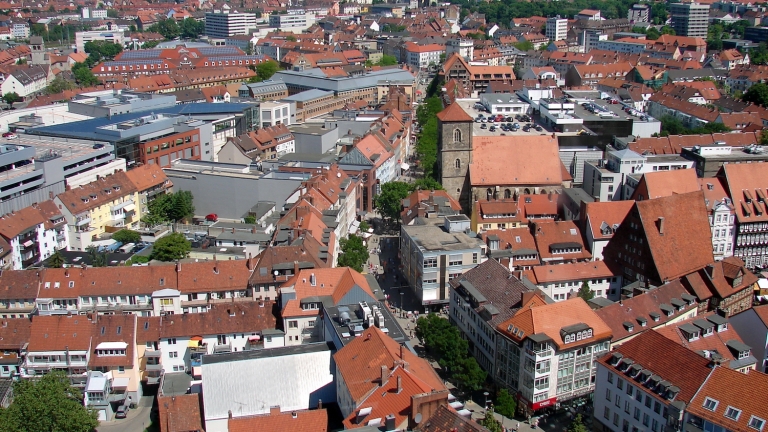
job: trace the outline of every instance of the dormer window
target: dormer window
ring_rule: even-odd
[[[737,421],[740,416],[742,411],[731,406],[728,406],[724,414],[724,416],[732,420]]]
[[[739,356],[738,357],[739,359],[743,359],[749,357],[750,355],[751,350],[745,350],[747,351],[743,351],[739,352]]]
[[[757,417],[753,415],[750,419],[748,425],[749,427],[758,431],[762,431],[764,426],[765,426],[766,421],[764,419]]]
[[[703,404],[703,408],[714,412],[716,409],[719,403],[718,401],[708,397],[706,397],[704,402]]]

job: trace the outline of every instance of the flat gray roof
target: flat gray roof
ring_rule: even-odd
[[[203,355],[202,360],[202,365],[247,360],[271,357],[276,357],[324,351],[330,351],[335,349],[331,342],[321,342],[319,343],[303,344],[299,345],[273,348],[224,353]]]
[[[470,236],[463,232],[447,232],[442,226],[444,222],[442,218],[428,219],[418,218],[413,225],[403,226],[403,229],[412,240],[421,247],[428,251],[452,251],[472,249],[480,247],[482,243],[478,238]]]

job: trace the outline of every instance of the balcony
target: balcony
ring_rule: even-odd
[[[145,357],[161,357],[162,353],[160,350],[154,349],[149,349],[149,348],[145,350]]]
[[[148,371],[160,371],[163,369],[162,364],[153,364],[147,363],[145,367],[145,370]]]
[[[115,303],[113,304],[96,304],[92,306],[96,310],[100,312],[125,311],[147,311],[153,309],[153,305],[150,303],[141,303],[137,304],[121,303]],[[91,306],[84,305],[84,308],[90,309]]]
[[[131,200],[125,200],[124,202],[111,206],[110,210],[113,214],[119,210],[123,210],[127,212],[135,210],[135,203]],[[123,214],[123,211],[119,213]]]
[[[124,221],[126,216],[124,212],[112,212],[111,215],[111,220],[114,221]]]
[[[223,353],[230,352],[232,351],[232,347],[230,343],[226,343],[228,344],[215,344],[214,347],[214,353]]]
[[[78,227],[89,224],[91,222],[91,218],[89,217],[82,217],[84,218],[80,218],[76,219],[76,221],[75,225]]]

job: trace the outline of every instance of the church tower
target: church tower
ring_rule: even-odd
[[[444,189],[455,199],[460,203],[465,213],[469,213],[471,209],[471,189],[469,181],[469,166],[472,161],[472,140],[473,118],[466,113],[457,103],[453,103],[437,114],[438,124],[438,165],[440,181]]]

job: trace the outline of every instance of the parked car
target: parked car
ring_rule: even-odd
[[[496,131],[496,127],[495,126],[491,126],[489,129],[489,131],[494,132]]]
[[[211,214],[206,215],[205,220],[211,222],[217,222],[218,220],[218,215],[213,213]]]
[[[481,129],[487,129],[487,125],[486,123],[482,123],[480,126]]]
[[[543,129],[541,126],[537,125],[538,126],[535,126],[536,131],[540,132],[544,130]]]
[[[116,410],[115,417],[117,419],[123,419],[127,417],[127,412],[129,411],[129,407],[126,405],[122,405]]]
[[[12,132],[7,132],[2,134],[3,137],[9,139],[14,139],[18,137],[18,135]]]

